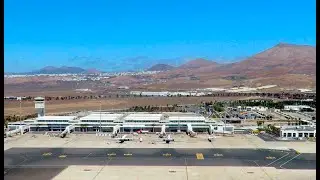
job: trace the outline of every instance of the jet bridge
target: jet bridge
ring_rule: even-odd
[[[161,130],[159,137],[162,138],[166,135],[165,128],[166,130],[166,125],[162,125]]]
[[[16,128],[17,129],[7,131],[6,133],[5,131],[5,137],[10,137],[14,135],[16,135],[20,133],[21,135],[25,133],[26,132],[30,131],[30,126],[28,125],[21,125]]]
[[[187,133],[186,131],[187,135],[189,135],[191,137],[195,137],[197,135],[193,130],[192,126],[189,122],[187,125]]]
[[[70,134],[71,132],[75,127],[74,125],[70,125],[65,128],[65,129],[60,135],[61,138],[65,138],[67,134]]]
[[[117,136],[117,135],[120,131],[120,125],[116,125],[116,127],[115,125],[113,129],[112,136],[113,138]]]
[[[212,125],[209,125],[209,130],[208,128],[209,135],[212,135],[214,133],[214,129]]]

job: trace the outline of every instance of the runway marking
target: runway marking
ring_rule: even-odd
[[[264,157],[269,160],[274,159],[276,159],[276,157],[270,156],[266,156],[268,157]]]
[[[51,156],[53,154],[50,152],[48,153],[44,153],[41,155],[46,156]]]
[[[124,154],[124,156],[132,156],[132,154],[130,153],[126,153],[128,154]]]
[[[196,158],[199,160],[203,160],[204,158],[203,154],[201,153],[196,153]]]
[[[116,153],[109,153],[111,154],[106,154],[109,156],[116,156]]]
[[[89,153],[88,155],[83,158],[86,159],[93,153]]]
[[[165,154],[162,155],[164,156],[171,156],[171,154],[167,153]]]
[[[286,169],[282,167],[284,165],[288,163],[297,157],[301,155],[302,154],[299,154],[295,156],[284,163],[280,165],[280,168]]]
[[[24,159],[23,161],[16,165],[10,166],[6,166],[7,169],[8,167],[8,169],[4,171],[4,175],[8,173],[11,169],[16,168],[20,168],[18,167],[22,166],[23,163],[28,160],[28,159],[22,156]]]
[[[278,159],[277,159],[273,161],[267,165],[265,166],[268,166],[274,163],[287,156],[291,153],[289,151],[288,153]]]
[[[66,155],[60,155],[59,158],[66,158],[68,156]]]
[[[223,157],[223,154],[215,153],[217,154],[214,154],[215,157]]]

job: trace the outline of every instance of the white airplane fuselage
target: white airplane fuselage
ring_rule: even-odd
[[[120,143],[124,143],[122,142],[133,140],[131,138],[127,138],[127,135],[123,135],[122,137],[118,139]]]
[[[191,137],[195,137],[197,134],[194,132],[192,127],[191,124],[187,124],[187,135],[189,135]]]
[[[117,135],[120,131],[120,126],[118,125],[116,125],[113,130],[111,137],[113,138],[117,136]]]
[[[166,138],[166,139],[163,140],[168,144],[172,141],[173,141],[175,140],[171,137],[170,133]]]
[[[166,128],[165,125],[162,125],[161,131],[159,137],[160,138],[166,137],[164,136],[166,135],[165,128]]]

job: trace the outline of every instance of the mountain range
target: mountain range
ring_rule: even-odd
[[[154,65],[151,67],[146,70],[148,71],[166,71],[174,69],[175,67],[170,65],[164,64],[158,64]]]
[[[15,74],[68,74],[68,73],[72,74],[89,73],[100,73],[101,71],[94,69],[85,69],[78,67],[73,67],[63,66],[59,67],[51,66],[47,66],[43,68],[41,68],[41,69],[29,72],[21,73],[5,73],[6,75]]]
[[[262,75],[267,75],[274,76],[286,74],[302,74],[315,75],[316,71],[316,48],[312,46],[301,45],[297,45],[281,43],[273,47],[250,57],[242,61],[234,63],[226,64],[219,64],[215,62],[210,60],[200,59],[193,60],[186,63],[172,70],[175,71],[183,69],[187,69],[191,70],[191,72],[199,74],[212,73],[218,75],[241,75],[251,77],[256,77]]]
[[[302,45],[298,45],[283,43],[279,43],[273,47],[247,58],[239,62],[227,64],[219,64],[211,60],[199,59],[194,60],[171,70],[155,75],[158,78],[164,78],[168,79],[166,86],[167,88],[171,81],[172,84],[179,82],[185,84],[191,82],[186,80],[187,77],[195,76],[201,80],[197,82],[193,82],[193,86],[199,86],[203,85],[214,86],[220,83],[225,84],[228,80],[239,81],[247,85],[254,86],[266,84],[276,84],[288,87],[295,87],[299,85],[301,87],[315,87],[316,63],[316,48],[312,46]]]
[[[165,64],[156,64],[145,70],[154,71],[164,71],[154,75],[153,79],[164,78],[175,83],[182,81],[183,77],[191,76],[195,79],[199,79],[201,83],[206,83],[213,82],[212,79],[219,79],[220,82],[227,80],[237,81],[240,80],[255,84],[264,84],[261,82],[280,83],[286,83],[293,87],[295,82],[305,81],[306,86],[315,86],[316,64],[316,48],[312,46],[302,45],[297,45],[284,43],[280,43],[275,46],[251,56],[239,62],[227,64],[220,64],[211,60],[201,58],[192,60],[186,63],[176,67]],[[39,70],[28,73],[31,74],[50,74],[73,73],[97,73],[102,72],[95,69],[91,69],[87,70],[79,67],[69,67],[65,66],[59,67],[48,66]]]

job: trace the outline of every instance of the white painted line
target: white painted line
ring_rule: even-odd
[[[88,155],[84,157],[84,159],[88,158],[92,153],[89,153]]]
[[[299,154],[295,156],[289,160],[284,163],[280,165],[281,166],[279,167],[284,169],[282,166],[288,163],[297,157],[301,155],[302,154]]]
[[[21,166],[22,166],[22,164],[26,161],[27,161],[26,157],[22,162],[16,165],[10,166],[5,166],[5,168],[9,168],[5,171],[4,170],[4,174],[8,173],[11,169]]]
[[[276,162],[285,157],[289,155],[290,153],[288,151],[288,153],[278,159],[277,159],[273,161],[267,165],[265,166],[268,166]]]

